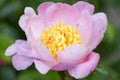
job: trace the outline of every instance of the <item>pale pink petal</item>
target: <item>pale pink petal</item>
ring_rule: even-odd
[[[80,31],[81,38],[82,40],[82,44],[86,45],[88,42],[89,41],[92,30],[92,19],[90,15],[86,12],[85,12],[81,13],[81,14],[78,21],[77,27]]]
[[[39,60],[34,60],[35,66],[38,71],[42,74],[46,74],[50,69],[50,66],[49,66],[43,62]]]
[[[5,53],[6,56],[11,56],[15,54],[16,54],[17,50],[16,48],[16,44],[12,44],[12,45],[8,47]]]
[[[62,51],[61,50],[58,54],[58,62],[66,64],[74,64],[78,63],[84,59],[88,54],[87,49],[85,46],[77,44],[72,44],[74,45],[71,45],[67,47]]]
[[[89,14],[93,14],[94,10],[94,6],[91,4],[87,2],[80,1],[76,3],[73,5],[73,6],[77,8],[80,13],[83,13],[81,12],[85,10],[88,11]]]
[[[47,24],[47,25],[51,25],[56,24],[60,22],[63,22],[70,25],[75,26],[76,25],[76,21],[78,18],[80,14],[79,14],[78,10],[74,7],[64,3],[57,3],[47,8],[46,12]]]
[[[30,44],[32,48],[34,45],[35,43],[36,45],[36,40],[39,40],[40,37],[42,32],[45,28],[46,23],[45,22],[44,18],[43,18],[39,16],[31,16],[33,17],[29,17],[29,18],[26,22],[27,26],[25,30],[26,36],[27,36],[27,40]]]
[[[15,45],[16,43],[17,53],[18,54],[26,57],[33,58],[38,58],[39,60],[39,54],[37,53],[36,52],[34,49],[32,49],[30,44],[26,41],[22,40],[16,40]]]
[[[31,46],[26,42],[28,41],[20,40],[16,40],[15,44],[16,44],[18,54],[21,54],[22,55],[30,53],[32,49],[31,50]]]
[[[46,24],[44,18],[37,16],[39,17],[35,17],[37,18],[31,20],[29,24],[29,28],[30,26],[29,31],[30,37],[31,35],[33,39],[34,38],[38,40],[38,37],[39,39],[41,35],[43,30],[46,28]]]
[[[12,63],[15,69],[18,70],[22,70],[27,69],[31,64],[32,66],[33,60],[33,59],[23,56],[22,56],[18,54],[17,54],[13,56],[12,59]]]
[[[44,16],[46,11],[48,7],[54,4],[53,2],[45,2],[39,5],[37,11],[38,9],[38,13],[40,16]]]
[[[23,31],[24,30],[25,30],[27,26],[27,20],[31,18],[29,17],[35,16],[36,15],[34,11],[31,7],[26,7],[24,11],[24,15],[21,16],[19,22],[19,24]]]
[[[28,18],[28,16],[23,15],[20,17],[19,24],[20,26],[23,31],[24,31],[24,30],[26,26],[26,21]]]
[[[24,11],[25,15],[31,15],[35,14],[35,13],[33,9],[33,8],[30,7],[26,7]]]
[[[40,38],[40,36],[39,37],[34,36],[37,32],[36,33],[33,31],[32,30],[35,30],[31,28],[30,30],[30,37],[32,38],[30,39],[30,43],[33,49],[40,55],[39,57],[41,60],[47,61],[53,63],[56,62],[55,60],[48,49],[46,48],[45,45],[43,45],[43,43],[40,42],[39,38]],[[39,32],[42,30],[38,31]],[[38,33],[41,34],[41,33]],[[37,29],[37,28],[36,28]],[[32,29],[32,30],[31,29]],[[36,30],[37,31],[37,30]]]
[[[38,42],[37,45],[37,50],[40,56],[40,60],[41,59],[45,61],[52,63],[51,64],[55,63],[56,65],[56,60],[54,58],[51,54],[49,50],[47,49],[49,48],[44,47],[46,46],[42,44],[44,43]]]
[[[98,63],[100,57],[99,54],[92,52],[86,59],[85,61],[79,64],[73,68],[69,69],[68,70],[69,74],[75,78],[78,79],[79,78],[83,78],[89,75],[96,67],[96,66]]]
[[[107,19],[105,14],[103,13],[98,13],[92,16],[93,22],[92,34],[91,34],[88,44],[87,44],[90,49],[93,50],[95,47],[96,49],[96,47],[101,41],[103,37],[106,30],[107,24]]]

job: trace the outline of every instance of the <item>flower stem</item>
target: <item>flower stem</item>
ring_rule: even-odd
[[[60,71],[58,72],[61,78],[61,80],[64,80],[65,79],[65,75],[64,71]]]
[[[72,78],[68,73],[67,71],[66,73],[66,80],[72,80]]]
[[[61,78],[61,80],[72,80],[72,78],[68,73],[67,71],[60,71],[58,72]]]

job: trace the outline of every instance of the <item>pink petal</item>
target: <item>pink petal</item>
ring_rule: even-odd
[[[26,26],[26,21],[28,18],[28,16],[23,15],[20,17],[19,24],[22,30],[24,30]]]
[[[75,26],[76,24],[76,20],[78,19],[79,15],[79,13],[76,8],[71,6],[64,3],[65,4],[61,3],[57,3],[47,8],[46,12],[47,24],[47,25],[51,25],[56,24],[60,22],[63,22],[70,25]]]
[[[53,66],[51,69],[57,71],[63,71],[73,67],[75,66],[73,64],[61,63],[61,62],[58,64]]]
[[[31,18],[29,17],[35,16],[35,14],[34,10],[30,7],[26,7],[24,11],[24,15],[21,16],[19,22],[20,28],[21,26],[22,30],[25,30],[27,26],[27,20]]]
[[[12,44],[12,45],[8,47],[5,53],[6,56],[10,56],[14,55],[17,51],[16,46],[16,44]]]
[[[36,40],[39,40],[40,36],[42,32],[45,27],[45,22],[44,18],[39,16],[36,16],[33,14],[34,15],[30,14],[28,16],[29,11],[30,12],[29,10],[27,14],[27,10],[25,9],[26,14],[23,15],[23,19],[21,16],[20,21],[21,21],[25,22],[26,26],[25,28],[25,32],[27,37],[27,41],[30,43],[31,47],[34,47],[34,44],[36,44]],[[25,21],[24,20],[25,17],[27,17]],[[32,9],[31,12],[32,14]]]
[[[80,31],[80,34],[82,38],[82,44],[86,45],[88,42],[89,41],[92,30],[92,19],[90,15],[85,11],[86,12],[81,13],[80,17],[79,18],[77,27]]]
[[[40,16],[44,16],[46,11],[48,7],[54,4],[53,2],[45,2],[41,4],[38,6],[38,13]]]
[[[27,69],[31,64],[32,66],[33,60],[30,58],[28,58],[24,56],[22,56],[18,54],[17,53],[14,57],[13,55],[12,62],[12,63],[15,69],[18,70],[22,70]]]
[[[30,7],[26,7],[24,11],[25,15],[31,15],[35,14],[34,10]]]
[[[87,48],[85,46],[77,44],[72,44],[74,45],[71,45],[67,47],[62,51],[61,50],[58,54],[58,62],[66,64],[75,64],[80,62],[88,55],[87,50]]]
[[[34,58],[38,58],[39,60],[39,54],[35,52],[35,50],[31,48],[30,44],[26,41],[22,40],[17,40],[15,44],[16,44],[17,52],[17,54],[22,55],[28,57]]]
[[[73,5],[73,6],[77,8],[80,13],[85,10],[90,14],[93,14],[94,10],[94,6],[93,5],[86,2],[80,1],[76,3]]]
[[[39,17],[37,17],[33,19],[29,22],[29,28],[30,26],[29,31],[29,36],[27,37],[32,36],[32,38],[34,38],[38,40],[38,37],[39,39],[41,35],[43,30],[46,28],[46,24],[44,18],[37,16]]]
[[[103,37],[106,30],[107,24],[107,19],[105,14],[103,13],[98,13],[92,16],[93,22],[92,34],[91,34],[88,44],[87,44],[90,49],[93,50],[95,47],[96,49],[96,47],[101,41]]]
[[[83,78],[89,75],[95,68],[98,63],[100,57],[99,54],[92,52],[86,59],[85,61],[79,64],[73,68],[68,70],[69,74],[75,78],[78,79],[79,78]]]
[[[36,28],[36,31],[34,27],[32,27],[31,26],[30,31],[29,35],[30,33],[30,38],[29,42],[30,42],[32,48],[41,56],[38,57],[42,60],[47,61],[52,63],[57,62],[55,60],[48,49],[45,47],[46,46],[42,44],[39,39],[41,37],[39,36],[35,36],[35,34],[39,33],[40,36],[41,34],[41,33],[42,28]],[[40,31],[37,30],[41,29]],[[42,26],[41,25],[41,27],[42,27]]]
[[[56,65],[56,60],[55,60],[48,49],[40,42],[38,42],[37,44],[37,48],[36,46],[38,52],[40,56],[40,60],[41,58],[44,62],[45,61],[49,62],[54,65],[55,63]]]
[[[50,66],[47,65],[43,62],[39,60],[34,60],[35,66],[38,71],[42,74],[46,74],[50,69]]]

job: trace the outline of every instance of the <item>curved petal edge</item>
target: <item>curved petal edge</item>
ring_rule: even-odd
[[[68,70],[69,74],[77,79],[79,78],[83,78],[89,75],[96,67],[98,63],[100,57],[99,54],[92,52],[93,53],[89,54],[85,61],[79,64],[73,68]]]

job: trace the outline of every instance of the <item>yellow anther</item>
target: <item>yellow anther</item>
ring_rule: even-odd
[[[71,44],[81,44],[82,42],[80,34],[79,35],[80,32],[77,28],[66,24],[62,22],[59,23],[54,25],[53,25],[45,29],[42,34],[40,38],[40,41],[43,42],[44,45],[49,49],[51,53],[54,58],[57,58],[57,54],[59,50],[63,50],[68,46]]]

